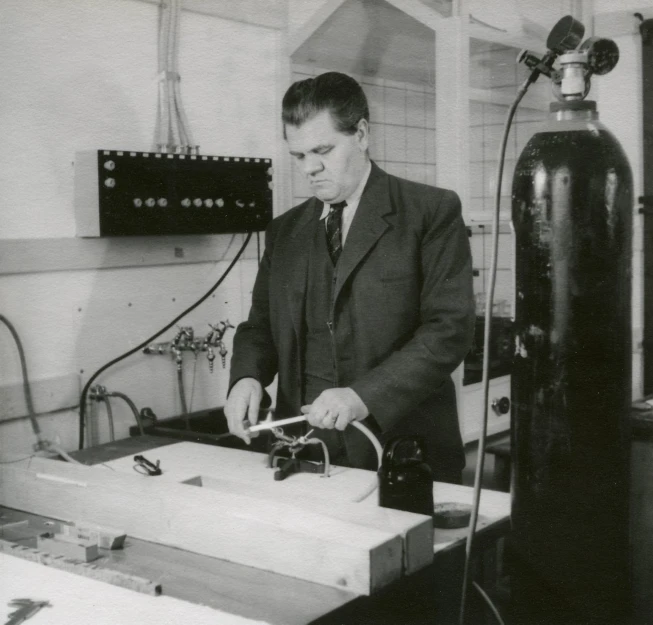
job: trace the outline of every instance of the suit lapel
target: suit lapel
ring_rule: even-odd
[[[372,161],[372,169],[348,233],[346,241],[338,263],[337,276],[333,301],[335,303],[345,283],[353,271],[368,253],[387,229],[389,225],[383,216],[393,212],[388,190],[388,176]]]
[[[301,212],[290,232],[290,236],[287,240],[282,266],[286,267],[289,273],[287,283],[287,296],[290,314],[297,338],[301,337],[306,297],[310,244],[313,240],[314,231],[319,221],[319,210],[323,204],[313,197],[309,203]]]

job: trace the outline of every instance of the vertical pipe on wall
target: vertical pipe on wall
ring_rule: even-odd
[[[644,358],[643,391],[645,395],[653,394],[653,247],[650,243],[653,239],[653,19],[647,19],[641,23],[639,27],[642,38],[642,71],[643,123],[643,161],[644,169],[642,210],[644,214],[644,244],[643,248],[644,258],[644,334],[643,338]]]

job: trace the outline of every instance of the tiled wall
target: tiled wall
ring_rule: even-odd
[[[389,173],[415,181],[435,184],[435,98],[433,88],[412,84],[361,76],[353,76],[361,83],[368,100],[370,111],[370,156],[383,169]],[[308,185],[296,167],[293,171],[292,190],[293,203],[297,204],[311,195]],[[319,68],[302,66],[293,66],[293,81],[302,80],[328,70]]]
[[[134,265],[107,269],[105,253],[119,242],[86,240],[77,270],[50,271],[48,264],[52,248],[51,239],[74,241],[73,164],[76,151],[101,148],[111,149],[150,150],[156,115],[156,29],[159,7],[146,2],[80,2],[76,0],[3,0],[0,30],[3,51],[0,61],[5,88],[0,103],[0,125],[6,129],[0,148],[0,238],[28,240],[36,269],[30,273],[10,273],[0,261],[0,311],[15,327],[22,341],[32,384],[78,374],[82,385],[101,366],[146,339],[198,299],[218,279],[228,264],[218,249],[238,249],[241,236],[217,235],[215,255],[208,263],[150,266],[135,260]],[[275,30],[188,11],[183,11],[180,60],[183,98],[193,131],[203,154],[277,157],[278,101],[273,95],[285,66],[278,57],[280,34]],[[181,412],[174,362],[168,357],[154,358],[138,353],[105,371],[96,382],[130,397],[139,409],[149,405],[161,419]],[[208,324],[227,319],[235,325],[247,316],[256,268],[256,239],[212,298],[182,320],[202,336],[209,330]],[[184,369],[187,397],[194,410],[223,405],[226,396],[229,370],[217,361],[212,375],[203,356],[196,363],[190,351]],[[77,446],[77,410],[58,412],[39,418],[44,436],[70,450]],[[34,440],[28,420],[0,421],[0,458],[6,453],[30,453]],[[0,336],[0,387],[22,388],[21,365],[12,337],[3,326]],[[126,403],[116,401],[113,413],[117,438],[127,436],[134,419]],[[99,443],[108,441],[105,412],[101,414]],[[188,236],[181,251],[194,249],[202,237]],[[143,239],[144,253],[168,244]],[[35,408],[40,415],[54,408],[48,398]],[[5,417],[6,398],[0,389],[0,417]],[[160,340],[171,340],[176,330],[173,326]],[[119,54],[106,54],[108,40]],[[177,256],[170,243],[170,258]],[[233,329],[224,338],[232,340]]]
[[[473,42],[470,54],[470,88],[481,90],[494,96],[505,99],[506,104],[490,103],[486,101],[470,101],[470,198],[469,217],[471,221],[491,221],[494,208],[499,151],[510,102],[517,92],[519,86],[527,76],[527,67],[516,62],[518,49],[499,46],[482,46]],[[517,110],[507,142],[501,188],[501,220],[510,221],[512,179],[517,159],[529,139],[541,126],[548,114],[544,109],[551,98],[548,81],[542,80],[532,85]]]
[[[435,118],[435,95],[432,87],[363,76],[354,76],[363,86],[370,109],[370,153],[373,160],[389,173],[420,182],[436,184],[435,144],[436,139]],[[471,243],[475,272],[474,282],[480,313],[484,304],[484,293],[487,286],[491,250],[490,227],[479,223],[490,221],[494,189],[492,181],[496,162],[495,145],[499,144],[507,107],[471,101],[471,126],[470,130],[471,154],[470,184],[472,185],[471,206],[466,207],[466,220],[471,227],[472,234]],[[510,315],[512,302],[512,235],[504,230],[501,235],[495,296],[495,314]],[[299,203],[312,195],[303,175],[297,168],[293,168],[292,189],[293,204]],[[302,80],[328,70],[321,68],[294,65],[293,80]],[[518,125],[520,137],[526,143],[531,113],[522,114]],[[516,141],[513,137],[512,146],[507,157],[510,176],[514,168]],[[477,79],[473,85],[480,88],[488,82]],[[509,201],[510,185],[509,179],[504,185]]]
[[[515,61],[519,50],[502,46],[488,45],[473,41],[470,53],[470,87],[473,99],[475,89],[498,98],[504,98],[505,105],[474,98],[470,103],[470,205],[467,212],[467,219],[473,233],[471,244],[476,274],[474,279],[479,313],[484,312],[485,294],[488,287],[492,244],[489,224],[493,216],[497,185],[499,153],[510,102],[526,75],[526,68]],[[498,254],[494,315],[511,316],[513,309],[513,236],[508,226],[511,218],[511,190],[516,161],[530,137],[538,130],[547,114],[543,109],[549,98],[548,85],[543,81],[532,86],[516,112],[507,141],[501,185],[499,250]]]

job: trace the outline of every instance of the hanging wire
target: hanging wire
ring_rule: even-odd
[[[194,146],[189,124],[182,102],[180,86],[180,77],[178,67],[178,57],[181,8],[180,0],[169,0],[161,5],[159,20],[158,53],[158,99],[154,146],[157,151],[176,153],[192,153]]]
[[[125,394],[120,392],[115,391],[106,394],[106,398],[112,397],[116,397],[122,399],[128,406],[131,410],[134,416],[136,422],[138,426],[141,437],[145,434],[140,414],[135,404],[130,397]]]
[[[183,376],[183,365],[180,364],[177,368],[177,373],[178,389],[181,406],[182,413],[184,420],[186,429],[190,431],[189,412],[184,385]]]
[[[39,425],[36,416],[29,379],[25,354],[21,340],[14,326],[4,315],[0,315],[0,321],[4,323],[9,330],[15,342],[19,355],[21,367],[24,395],[29,417],[33,432],[37,439],[39,448],[43,446],[44,443]]]
[[[170,15],[169,7],[162,3],[159,20],[158,57],[158,112],[155,137],[155,149],[159,151],[167,151],[169,122],[168,101],[167,95],[168,85],[166,73],[166,53],[168,45],[168,34]]]
[[[514,100],[509,109],[505,123],[500,147],[494,208],[492,226],[492,238],[491,261],[489,273],[489,282],[486,292],[482,375],[483,399],[483,411],[481,421],[481,430],[477,453],[477,464],[474,483],[472,513],[467,535],[462,592],[459,616],[459,625],[465,625],[466,607],[468,593],[473,583],[471,576],[471,559],[479,512],[481,492],[481,481],[484,469],[485,446],[487,435],[487,417],[489,401],[489,363],[491,324],[496,275],[496,271],[498,251],[498,238],[501,196],[501,188],[507,143],[512,120],[519,104],[533,80],[532,76],[520,86]],[[488,595],[482,595],[485,601],[489,601]]]
[[[103,396],[100,400],[104,402],[106,409],[107,417],[108,421],[110,441],[113,442],[115,441],[115,432],[114,425],[113,412],[109,397]]]
[[[199,299],[154,334],[138,345],[100,367],[89,379],[84,386],[80,397],[79,430],[79,449],[84,449],[84,434],[87,396],[90,388],[96,378],[107,369],[124,359],[139,351],[173,326],[182,318],[196,308],[208,298],[219,287],[229,274],[242,255],[251,238],[252,233],[248,232],[244,242],[226,269],[215,284]]]
[[[180,77],[178,64],[179,48],[181,5],[180,0],[173,0],[174,11],[173,13],[174,19],[173,38],[171,43],[172,49],[172,72],[174,72],[174,79],[172,84],[177,122],[180,134],[182,151],[190,153],[193,147],[193,141],[187,117],[182,103],[180,85]]]
[[[198,355],[196,352],[194,359],[193,369],[192,374],[191,391],[188,409],[189,414],[192,410],[196,383],[197,363],[198,359]]]
[[[175,0],[169,0],[169,6],[170,18],[168,24],[168,33],[166,55],[166,82],[167,88],[166,92],[170,124],[170,131],[169,144],[172,152],[175,152],[180,145],[180,141],[178,125],[178,119],[175,100],[174,84],[177,78],[174,62],[174,53],[176,34],[176,26],[178,6]]]

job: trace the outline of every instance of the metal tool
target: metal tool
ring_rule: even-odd
[[[330,476],[330,459],[327,445],[319,438],[309,438],[313,431],[312,429],[304,435],[299,437],[286,435],[281,428],[273,427],[270,432],[278,439],[271,447],[268,457],[268,467],[277,469],[274,474],[274,479],[279,482],[294,473],[319,473],[326,477]],[[318,444],[322,446],[324,457],[324,463],[318,463],[296,458],[296,454],[309,444]],[[277,457],[278,452],[287,447],[291,457]],[[274,423],[282,423],[281,420]]]
[[[256,432],[273,429],[307,420],[305,415],[301,415],[299,416],[276,420],[268,419],[262,422],[256,424],[249,427],[249,432]]]
[[[5,625],[17,625],[23,622],[45,607],[52,607],[49,601],[35,601],[28,598],[18,598],[10,601],[9,606],[11,608],[16,608],[16,610],[9,614],[9,619]]]
[[[148,460],[142,455],[137,455],[133,457],[135,462],[134,468],[137,472],[151,476],[161,475],[162,471],[160,467],[160,462],[158,459],[155,464]]]

